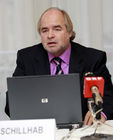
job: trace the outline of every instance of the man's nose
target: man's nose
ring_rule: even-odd
[[[50,39],[54,37],[55,35],[53,30],[50,30],[48,33],[48,38],[50,38]]]

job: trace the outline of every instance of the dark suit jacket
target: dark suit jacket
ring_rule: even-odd
[[[83,111],[83,115],[84,117],[87,111],[88,111],[87,104],[87,99],[84,99],[83,96],[83,77],[86,72],[93,72],[95,76],[103,76],[105,80],[105,84],[104,101],[104,108],[103,112],[107,115],[108,119],[111,119],[113,116],[113,89],[111,79],[111,77],[105,64],[106,62],[106,54],[105,52],[90,48],[87,48],[79,44],[72,42],[71,43],[71,48],[72,46],[71,53],[69,67],[69,73],[80,73],[81,81],[81,94]],[[38,75],[43,75],[50,74],[50,67],[47,53],[43,48],[42,44],[39,44],[37,45],[23,49],[18,51],[17,58],[17,66],[13,75],[14,76],[19,76]],[[9,116],[9,112],[8,99],[7,99],[5,111]]]

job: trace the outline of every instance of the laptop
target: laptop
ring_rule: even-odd
[[[69,124],[76,124],[81,123],[83,119],[82,116],[81,100],[80,87],[80,77],[78,73],[73,73],[75,74],[59,75],[47,75],[33,76],[13,77],[9,77],[7,78],[8,90],[8,97],[9,103],[10,117],[12,120],[29,119],[43,119],[54,118],[56,119],[56,123],[59,127],[61,126],[65,126]]]

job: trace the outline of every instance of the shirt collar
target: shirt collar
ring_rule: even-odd
[[[68,47],[64,52],[64,53],[59,56],[62,60],[63,61],[65,62],[63,63],[69,64],[70,55],[71,51],[71,45],[70,43]],[[55,56],[52,54],[48,52],[49,61],[51,64],[51,61]]]

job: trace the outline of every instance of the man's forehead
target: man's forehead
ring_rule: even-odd
[[[46,28],[61,28],[66,25],[62,24],[52,24],[50,25],[43,25],[42,24],[41,29]]]

